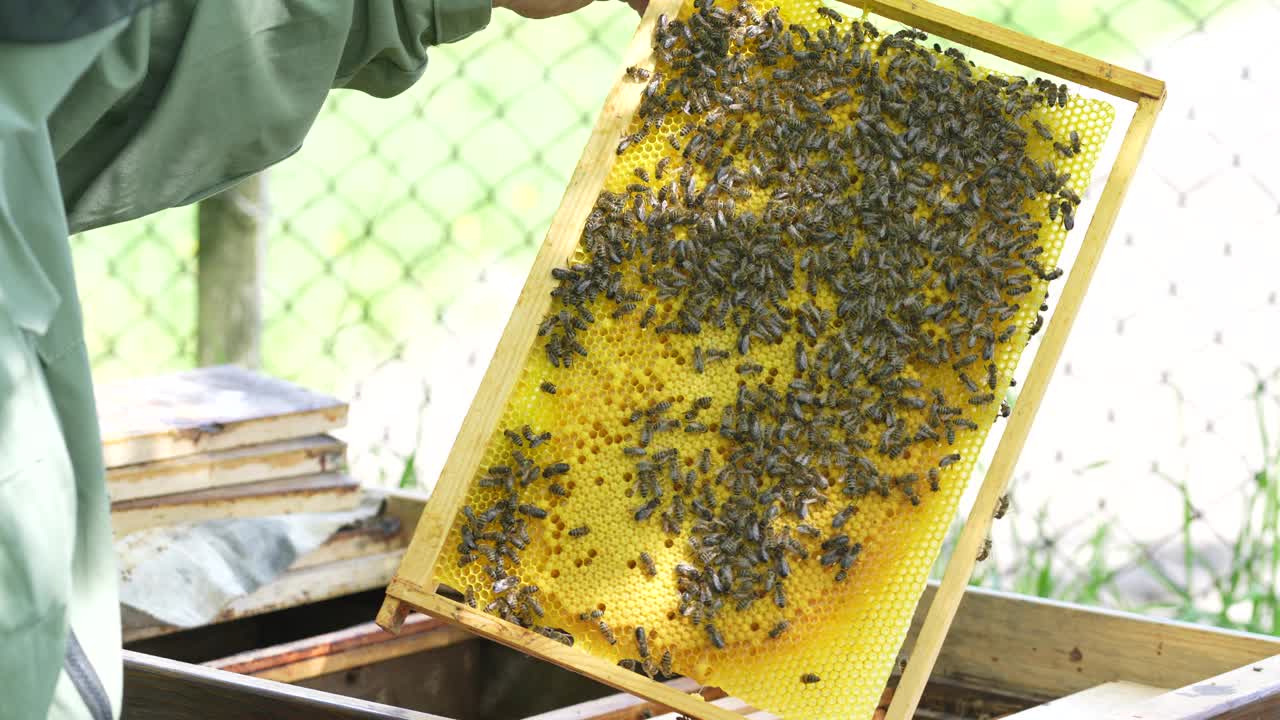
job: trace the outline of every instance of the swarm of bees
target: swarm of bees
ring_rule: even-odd
[[[873,25],[819,7],[820,29],[787,23],[779,10],[697,0],[686,20],[659,18],[654,36],[655,68],[628,67],[625,80],[644,84],[635,125],[615,148],[621,158],[660,137],[670,148],[599,197],[587,221],[576,261],[554,270],[553,308],[538,328],[538,345],[562,391],[568,390],[599,326],[624,324],[662,344],[677,338],[690,349],[680,362],[693,377],[720,372],[735,378],[731,395],[659,395],[625,410],[614,452],[629,470],[618,488],[617,514],[629,523],[658,527],[685,559],[661,569],[648,549],[628,547],[627,558],[646,578],[674,573],[673,615],[698,628],[708,650],[726,649],[732,616],[763,605],[773,617],[756,630],[765,641],[787,642],[794,618],[788,605],[789,580],[800,566],[819,568],[836,588],[856,575],[869,541],[857,533],[860,504],[893,500],[915,508],[943,489],[949,467],[963,460],[958,438],[979,429],[978,419],[1007,416],[1004,348],[1029,338],[1042,325],[1047,283],[1062,275],[1045,256],[1042,217],[1071,230],[1080,199],[1054,162],[1032,158],[1033,144],[1069,160],[1083,150],[1078,131],[1059,139],[1036,113],[1069,103],[1067,86],[982,73],[959,50],[925,46],[926,34],[909,28],[883,37]],[[542,614],[515,572],[531,524],[546,512],[524,499],[539,486],[566,498],[556,475],[575,476],[568,462],[535,463],[523,453],[541,436],[507,428],[509,463],[487,467],[478,486],[502,491],[490,508],[463,510],[460,562],[480,562],[492,580],[490,612],[544,633]],[[636,654],[620,664],[652,676],[671,676],[672,650],[656,660],[644,627],[627,623],[615,634],[599,610],[577,616],[615,647],[624,630],[634,630]],[[761,357],[762,349],[787,348],[784,367]],[[578,524],[565,535],[582,539],[591,528]],[[804,686],[821,682],[816,672],[799,676]],[[541,379],[542,393],[557,394],[557,384]]]

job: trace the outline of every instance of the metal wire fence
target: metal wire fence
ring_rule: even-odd
[[[1280,376],[1280,304],[1280,141],[1271,112],[1280,93],[1280,58],[1264,41],[1280,32],[1280,4],[1273,0],[1086,0],[1067,4],[1030,0],[953,0],[948,6],[1162,78],[1170,85],[1170,99],[1018,469],[1012,521],[1001,523],[981,583],[1126,607],[1167,608],[1183,617],[1276,631],[1280,496]],[[434,49],[426,76],[414,89],[390,101],[335,91],[300,154],[271,171],[262,358],[266,371],[351,398],[350,442],[353,471],[367,482],[432,487],[634,27],[634,15],[620,3],[597,3],[579,14],[535,24],[498,12],[489,28],[459,44]],[[74,239],[98,379],[189,367],[196,363],[195,281],[197,238],[193,208],[183,208]],[[1259,609],[1258,591],[1270,584],[1269,608]]]

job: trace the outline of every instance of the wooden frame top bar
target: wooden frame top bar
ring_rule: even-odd
[[[967,46],[1126,100],[1135,102],[1144,97],[1159,100],[1165,93],[1165,82],[1035,38],[996,24],[980,20],[923,0],[840,0],[847,4]]]

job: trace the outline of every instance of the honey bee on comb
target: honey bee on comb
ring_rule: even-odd
[[[570,629],[576,647],[651,675],[685,674],[785,717],[830,718],[871,715],[972,466],[1031,332],[1066,237],[1114,110],[1051,81],[1000,76],[971,63],[960,48],[938,49],[914,28],[888,33],[811,1],[695,0],[654,26],[653,71],[626,74],[639,100],[631,123],[607,152],[611,168],[572,256],[552,272],[552,300],[502,415],[502,428],[544,427],[554,434],[534,445],[531,432],[497,434],[448,539],[465,563],[440,562],[437,579],[453,587],[474,587],[480,606],[512,623]],[[598,614],[606,607],[613,627],[636,629],[636,645],[619,639]],[[540,585],[537,614],[519,588]]]

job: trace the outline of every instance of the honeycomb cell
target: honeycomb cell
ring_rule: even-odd
[[[589,653],[647,670],[634,637],[642,626],[651,644],[648,671],[669,650],[672,669],[786,718],[867,718],[875,708],[968,477],[1039,315],[1074,211],[1114,118],[1114,108],[1050,85],[995,75],[913,34],[874,34],[871,24],[828,13],[811,0],[688,5],[659,32],[654,74],[576,253],[556,274],[558,289],[450,535],[435,579],[475,596],[478,607],[524,625],[567,632]]]

